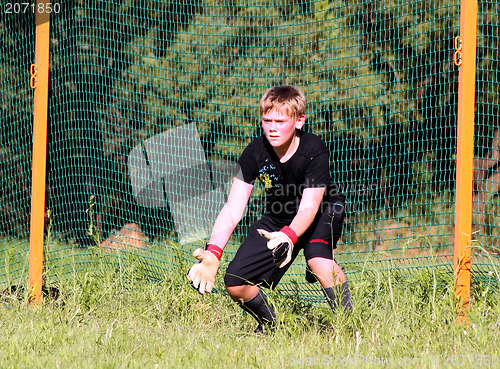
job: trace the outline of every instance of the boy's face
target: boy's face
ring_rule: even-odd
[[[262,126],[264,130],[266,138],[273,147],[286,149],[291,142],[296,132],[296,130],[302,128],[305,122],[305,115],[300,116],[296,119],[292,118],[285,113],[277,109],[272,109],[272,110],[262,115]]]

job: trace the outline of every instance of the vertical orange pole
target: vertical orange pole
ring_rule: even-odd
[[[470,248],[472,219],[473,159],[474,137],[475,89],[476,65],[477,10],[477,0],[461,0],[460,17],[460,35],[455,41],[455,62],[459,67],[458,115],[457,126],[456,200],[455,215],[454,253],[455,283],[455,294],[459,302],[458,317],[458,322],[467,322],[467,310],[470,299],[470,283],[471,253]]]
[[[29,279],[30,301],[41,305],[43,262],[45,203],[46,179],[47,120],[48,104],[49,60],[50,33],[50,15],[46,12],[39,12],[39,4],[44,4],[43,10],[47,9],[43,2],[37,1],[36,28],[35,64],[30,67],[31,76],[30,85],[34,90],[34,112],[33,137],[31,212],[30,227]]]

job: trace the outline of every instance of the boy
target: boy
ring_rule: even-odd
[[[188,272],[188,278],[199,293],[211,292],[219,266],[219,260],[232,232],[242,218],[256,178],[262,181],[266,190],[266,210],[264,216],[250,227],[247,237],[228,266],[225,277],[225,285],[229,296],[258,321],[256,333],[276,326],[276,316],[259,287],[275,288],[301,249],[303,250],[309,271],[306,277],[309,282],[318,280],[333,311],[340,307],[345,311],[353,310],[350,292],[344,273],[333,258],[333,251],[340,236],[344,215],[344,197],[335,192],[330,179],[328,149],[321,139],[315,135],[301,130],[305,122],[306,100],[299,88],[284,85],[271,88],[262,97],[260,104],[264,134],[246,146],[238,162],[240,170],[235,176],[229,196],[214,225],[206,250],[198,249],[193,254],[198,261]]]

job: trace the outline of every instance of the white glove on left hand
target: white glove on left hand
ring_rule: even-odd
[[[187,277],[195,289],[197,289],[200,294],[204,294],[206,292],[211,292],[212,290],[220,263],[216,256],[210,252],[199,248],[194,251],[193,255],[198,261],[191,268],[188,273]]]
[[[294,243],[288,235],[281,231],[273,232],[269,232],[263,229],[257,229],[260,235],[268,240],[267,246],[273,253],[273,259],[276,265],[280,268],[284,267],[291,261]]]

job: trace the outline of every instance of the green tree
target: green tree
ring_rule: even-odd
[[[309,102],[307,127],[324,138],[331,150],[331,172],[349,195],[350,202],[396,214],[404,203],[421,203],[412,210],[418,216],[432,212],[429,206],[442,191],[453,190],[454,178],[458,69],[453,63],[454,39],[459,33],[459,6],[456,0],[434,2],[419,0],[362,1],[332,0],[293,2],[257,0],[250,3],[240,0],[191,0],[180,3],[161,1],[60,0],[62,12],[53,15],[52,24],[49,179],[52,189],[51,199],[61,232],[78,229],[84,240],[88,217],[85,212],[90,196],[97,195],[103,233],[130,221],[141,222],[152,236],[168,228],[168,210],[137,208],[131,192],[126,163],[128,153],[145,139],[175,126],[196,122],[209,160],[227,159],[235,160],[249,141],[260,134],[258,107],[260,96],[270,86],[284,83],[301,85]],[[2,92],[2,174],[0,178],[8,189],[1,195],[3,210],[14,204],[26,214],[27,175],[30,163],[28,156],[18,155],[19,137],[29,137],[31,94],[22,81],[33,58],[33,34],[27,31],[29,20],[12,16],[0,24]],[[499,64],[498,4],[481,0],[479,10],[477,107],[478,111],[476,149],[477,155],[487,155],[498,120]],[[16,173],[21,161],[26,168]]]

